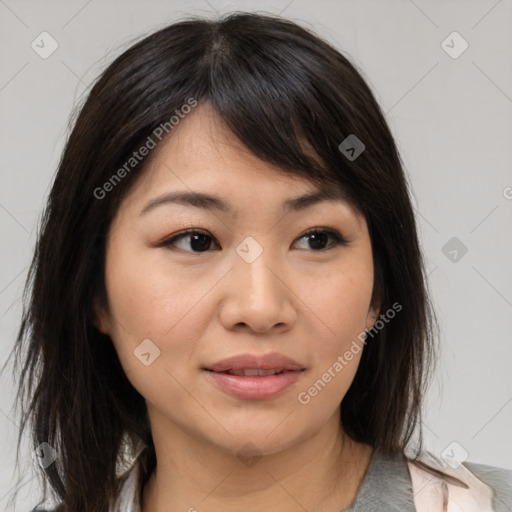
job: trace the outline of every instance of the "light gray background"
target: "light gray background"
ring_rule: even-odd
[[[512,386],[511,377],[512,285],[512,246],[510,234],[512,207],[512,0],[432,1],[423,0],[371,1],[286,0],[225,2],[219,1],[28,1],[0,0],[0,101],[1,123],[0,151],[1,167],[0,220],[2,246],[0,272],[0,365],[7,359],[20,321],[22,288],[33,250],[37,223],[67,135],[67,122],[73,106],[86,94],[90,81],[134,39],[188,14],[214,15],[234,10],[263,11],[284,15],[316,31],[345,53],[360,67],[382,106],[398,143],[414,193],[422,243],[429,269],[429,283],[441,325],[443,350],[436,380],[430,391],[426,416],[427,448],[440,455],[454,440],[469,453],[470,461],[512,468]],[[7,507],[7,493],[15,482],[13,470],[18,419],[13,415],[13,386],[7,371],[0,380],[0,509]],[[16,510],[29,510],[38,500],[37,480],[32,480],[31,449],[27,440],[22,460],[26,461],[25,481]],[[30,46],[43,30],[49,32],[60,46],[51,56],[43,60]],[[457,58],[450,57],[440,44],[455,30],[470,44],[467,50]],[[452,262],[441,250],[454,235],[469,248],[460,261]],[[460,41],[448,39],[452,52],[461,48]]]

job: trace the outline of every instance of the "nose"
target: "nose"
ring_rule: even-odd
[[[290,329],[296,320],[297,314],[294,306],[295,298],[290,281],[290,272],[286,272],[284,265],[279,263],[270,251],[264,250],[255,261],[249,262],[237,255],[233,258],[233,266],[224,283],[224,298],[220,312],[220,319],[225,328],[229,330],[250,330],[256,333],[275,333]]]

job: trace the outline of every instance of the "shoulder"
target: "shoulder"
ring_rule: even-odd
[[[448,463],[426,451],[416,460],[408,459],[408,466],[412,482],[415,502],[418,512],[438,510],[446,510],[447,505],[468,512],[499,512],[512,510],[512,470],[468,462],[462,464]]]
[[[505,510],[509,511],[512,510],[512,470],[476,463],[467,462],[463,464],[470,472],[486,484],[492,488],[494,492],[495,510]]]

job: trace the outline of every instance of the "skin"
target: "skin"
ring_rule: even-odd
[[[283,213],[284,200],[315,190],[314,185],[254,157],[217,119],[206,103],[197,107],[173,129],[120,206],[108,233],[105,274],[109,311],[97,309],[97,328],[111,337],[127,377],[146,400],[157,457],[157,468],[143,490],[142,512],[185,511],[255,511],[278,510],[285,512],[311,510],[338,511],[352,504],[369,463],[372,449],[347,437],[339,423],[340,403],[355,376],[362,350],[306,405],[299,403],[298,394],[309,389],[365,329],[370,329],[378,317],[379,305],[370,305],[374,275],[371,243],[364,216],[341,200],[320,202],[303,211]],[[273,350],[293,358],[307,368],[295,384],[277,397],[263,400],[245,400],[233,397],[212,384],[202,367],[239,353],[267,354]],[[147,202],[164,193],[178,190],[212,193],[230,202],[237,216],[169,202],[140,215]],[[189,236],[166,247],[157,244],[188,228],[196,228],[212,237],[206,252]],[[316,245],[305,233],[313,227],[329,227],[349,241],[344,245],[336,245],[331,237]],[[253,237],[264,250],[256,260],[248,264],[235,250],[247,236]],[[147,367],[133,353],[143,339],[151,339],[161,354]],[[254,458],[249,465],[236,454],[250,442]]]

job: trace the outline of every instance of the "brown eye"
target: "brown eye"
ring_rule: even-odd
[[[174,246],[178,246],[178,242],[184,241],[179,248],[189,252],[205,252],[209,250],[212,244],[213,238],[209,235],[201,231],[193,230],[187,230],[166,240],[159,245],[169,247],[174,250]]]
[[[347,244],[347,240],[344,239],[340,234],[335,231],[330,229],[314,228],[300,237],[299,240],[305,239],[309,239],[310,248],[314,249],[316,252],[320,251],[324,251],[330,248],[335,247],[339,245],[343,245]],[[330,238],[334,242],[329,246],[327,245]]]
[[[214,242],[214,238],[206,232],[190,229],[177,234],[158,245],[168,247],[172,250],[182,250],[186,252],[197,253],[208,252]],[[339,245],[344,245],[348,243],[339,233],[331,229],[314,228],[301,236],[298,240],[309,239],[309,248],[316,252],[326,251]],[[328,240],[333,240],[330,244]]]

